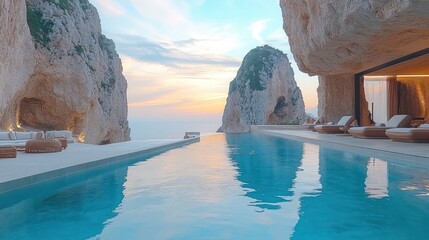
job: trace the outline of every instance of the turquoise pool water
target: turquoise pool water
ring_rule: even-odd
[[[201,142],[145,159],[137,159],[129,164],[106,168],[48,183],[16,192],[0,195],[0,239],[252,239],[429,239],[429,168],[424,164],[409,164],[403,161],[383,159],[341,151],[312,144],[262,135],[240,134],[220,135],[203,138]]]

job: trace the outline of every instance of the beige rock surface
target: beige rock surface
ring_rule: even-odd
[[[337,122],[342,116],[349,115],[354,115],[354,75],[337,75],[335,76],[323,76],[319,77],[318,98],[318,115],[324,118],[326,122]]]
[[[353,75],[363,71],[428,47],[429,43],[429,5],[427,0],[359,0],[353,1],[331,0],[280,0],[284,23],[284,28],[288,36],[291,49],[301,71],[305,72],[311,75],[319,75],[319,115],[327,118],[328,121],[336,121],[341,115],[354,113],[354,97]],[[362,116],[368,116],[367,105],[365,99],[361,104]],[[362,119],[363,125],[366,120]]]
[[[0,3],[0,87],[0,128],[7,129],[15,124],[15,109],[17,108],[20,96],[29,80],[29,76],[33,72],[35,63],[33,41],[32,43],[30,32],[27,25],[26,14],[25,0],[1,0]]]
[[[251,125],[271,124],[275,125],[280,124],[297,124],[302,123],[305,117],[304,104],[300,89],[297,86],[294,78],[294,74],[287,56],[280,51],[268,46],[254,48],[245,57],[235,79],[231,82],[228,97],[223,116],[221,129],[225,132],[229,133],[234,132],[248,132]]]
[[[429,5],[427,0],[369,0],[349,1],[335,0],[331,1],[319,0],[280,0],[284,22],[284,29],[288,35],[292,51],[300,69],[312,75],[333,75],[357,73],[370,68],[428,47],[429,37]]]
[[[13,97],[13,104],[5,104],[12,107],[1,120],[1,127],[6,127],[8,121],[45,130],[52,129],[69,129],[84,138],[85,142],[99,144],[124,141],[131,139],[127,120],[126,81],[122,73],[122,65],[112,40],[106,38],[101,32],[100,22],[96,9],[86,0],[55,1],[35,0],[27,0],[27,4],[23,2],[19,6],[21,13],[27,11],[28,25],[8,25],[9,28],[27,33],[26,40],[32,44],[11,55],[16,56],[26,56],[30,63],[34,60],[34,68],[24,78],[23,83],[10,93]],[[26,23],[25,13],[21,15],[20,21]],[[10,84],[9,80],[1,81]]]

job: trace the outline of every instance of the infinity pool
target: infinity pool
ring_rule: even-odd
[[[129,164],[110,167],[43,184],[27,189],[0,195],[0,239],[253,239],[429,239],[429,167],[424,164],[409,164],[403,161],[376,158],[368,155],[361,155],[297,141],[256,134],[220,134],[203,138],[200,142],[145,159],[137,159]]]

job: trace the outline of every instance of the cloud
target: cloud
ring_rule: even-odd
[[[221,116],[226,100],[229,83],[235,76],[243,56],[258,44],[269,44],[277,48],[290,52],[287,43],[287,39],[281,27],[275,28],[274,23],[280,23],[272,13],[259,15],[253,11],[251,6],[259,6],[256,12],[263,12],[261,8],[267,7],[267,2],[262,0],[254,0],[246,9],[256,14],[235,15],[230,20],[228,14],[223,15],[227,6],[231,10],[237,6],[243,14],[242,3],[232,0],[227,0],[217,8],[207,10],[218,13],[216,18],[204,18],[202,10],[219,5],[212,3],[202,6],[205,0],[91,0],[99,9],[105,34],[114,39],[124,67],[124,73],[128,82],[128,98],[130,118],[147,118],[155,115],[161,118],[170,117],[176,119],[181,116],[192,118],[200,114],[206,115]],[[304,93],[306,84],[301,84],[302,88]],[[248,21],[253,21],[250,27]],[[238,15],[240,20],[236,21]]]
[[[132,57],[141,61],[159,63],[167,66],[176,67],[181,64],[195,64],[218,65],[229,66],[236,67],[240,65],[241,60],[234,57],[230,57],[222,54],[222,52],[217,45],[223,39],[191,39],[179,41],[167,42],[169,41],[158,42],[152,41],[144,37],[138,36],[123,35],[117,37],[116,40],[118,44],[118,51],[122,54]]]
[[[214,115],[221,115],[225,104],[228,91],[229,82],[233,79],[236,74],[238,67],[233,67],[221,65],[198,63],[181,63],[174,67],[166,66],[160,63],[152,62],[147,62],[128,56],[123,56],[122,60],[124,68],[124,74],[128,80],[129,86],[134,86],[129,90],[128,97],[131,118],[137,118],[140,116],[133,116],[134,113],[143,111],[159,113],[163,111],[167,114],[181,116],[187,115],[189,116],[205,114]]]
[[[92,0],[93,4],[97,6],[97,8],[101,8],[100,10],[105,13],[115,16],[121,16],[125,15],[126,12],[124,7],[117,1],[113,0]]]
[[[272,32],[266,37],[266,41],[270,44],[276,46],[278,46],[285,50],[290,51],[289,41],[287,36],[283,29],[282,28],[278,28]]]
[[[255,22],[252,23],[249,28],[252,34],[253,38],[257,41],[262,44],[265,44],[265,42],[262,36],[261,37],[262,32],[266,29],[267,25],[271,20],[270,19],[267,19],[263,20],[259,20]]]
[[[180,38],[186,37],[190,35],[193,28],[194,24],[188,17],[191,11],[191,3],[186,1],[170,0],[130,0],[130,2],[134,8],[138,13],[140,18],[145,20],[158,27],[158,34],[165,36]]]

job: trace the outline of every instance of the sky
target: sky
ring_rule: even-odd
[[[171,121],[191,123],[196,122],[214,123],[220,125],[230,83],[234,78],[244,56],[253,48],[266,44],[281,50],[288,55],[295,73],[295,79],[303,94],[306,111],[317,115],[317,79],[299,71],[290,50],[287,37],[282,27],[283,22],[278,0],[112,0],[89,0],[99,11],[103,33],[109,38],[113,39],[123,64],[123,71],[128,83],[128,101],[129,113],[128,118],[130,122],[162,122]]]

